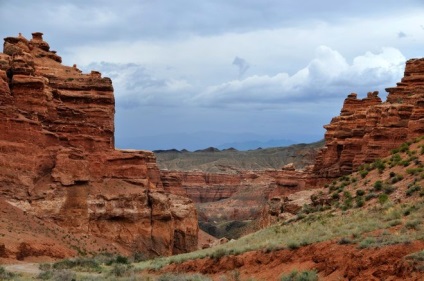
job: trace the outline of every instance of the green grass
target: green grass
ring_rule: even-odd
[[[139,270],[148,269],[159,269],[171,263],[180,263],[188,260],[209,257],[218,259],[226,255],[237,255],[248,251],[285,248],[289,249],[293,249],[317,242],[345,237],[357,237],[358,242],[364,239],[361,235],[374,230],[389,228],[399,223],[403,213],[409,213],[409,221],[424,221],[424,202],[418,203],[412,208],[410,205],[400,205],[392,206],[388,201],[371,209],[355,209],[354,211],[340,212],[329,211],[318,213],[313,213],[306,216],[301,220],[287,224],[281,224],[272,226],[223,245],[194,252],[173,256],[154,259],[135,264],[135,269]],[[375,243],[373,241],[367,242],[370,246],[380,244],[380,245],[398,243],[402,243],[408,240],[424,239],[424,233],[411,229],[407,229],[407,231],[398,237],[395,235],[385,237],[384,241],[377,240]]]

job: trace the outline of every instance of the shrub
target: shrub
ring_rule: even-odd
[[[407,142],[405,143],[404,143],[399,147],[399,151],[402,152],[407,152],[409,149],[410,144]]]
[[[218,260],[222,257],[226,255],[227,255],[227,253],[225,249],[223,248],[221,248],[216,250],[211,254],[211,258],[215,259],[213,260]]]
[[[38,274],[37,279],[46,280],[51,280],[53,277],[53,271],[51,270],[45,270]]]
[[[376,239],[373,237],[366,237],[366,238],[362,240],[359,244],[359,248],[364,249],[364,248],[368,248],[374,246],[376,242]]]
[[[129,262],[128,258],[124,256],[118,255],[116,258],[115,262],[117,263],[124,264],[128,264]]]
[[[388,201],[388,195],[384,193],[384,194],[379,195],[378,200],[381,205],[382,205]]]
[[[342,237],[338,242],[338,244],[342,245],[351,244],[352,242],[351,240],[345,237]]]
[[[340,195],[337,193],[333,193],[331,197],[333,198],[331,199],[338,200],[340,199]]]
[[[52,279],[56,281],[75,281],[76,279],[76,274],[73,272],[69,270],[65,269],[66,270],[57,270],[53,272],[53,277]]]
[[[400,175],[395,175],[395,176],[391,178],[391,183],[393,184],[398,182],[402,180],[403,180],[404,177],[403,176],[399,174]]]
[[[291,250],[294,250],[299,248],[300,246],[300,244],[299,243],[294,241],[291,241],[287,243],[287,247]]]
[[[385,164],[385,163],[382,159],[378,159],[373,163],[373,167],[378,169],[379,173],[382,173],[386,167]]]
[[[407,257],[406,255],[406,259],[411,260],[419,261],[424,262],[424,250],[422,250],[422,251],[410,254]]]
[[[121,263],[118,263],[114,264],[110,272],[110,274],[116,277],[122,277],[129,276],[133,273],[133,269],[131,265],[129,265]]]
[[[384,193],[389,194],[393,193],[394,192],[396,188],[394,186],[390,185],[386,184],[388,185],[385,185],[383,189]]]
[[[365,200],[368,201],[372,199],[377,197],[377,194],[370,192],[372,193],[370,193],[365,196]]]
[[[367,170],[361,170],[359,173],[361,177],[361,178],[365,178],[367,176],[368,172]]]
[[[421,167],[417,167],[419,168],[410,168],[406,169],[406,172],[411,175],[416,175],[422,172],[423,170],[423,168]]]
[[[357,196],[355,200],[356,200],[356,207],[360,208],[360,207],[364,206],[365,202],[364,198],[361,196]]]
[[[379,180],[375,182],[373,188],[374,186],[374,190],[379,191],[381,191],[383,186],[383,184],[381,180]]]
[[[145,254],[140,252],[135,252],[137,253],[134,253],[133,257],[133,261],[135,262],[139,262],[147,260],[148,258]]]
[[[415,192],[417,192],[421,191],[421,186],[417,185],[415,185],[410,187],[409,187],[406,192],[407,197],[408,196],[412,196]]]
[[[409,229],[411,229],[418,230],[419,226],[421,223],[421,221],[419,220],[411,220],[407,222],[406,221],[405,227]]]
[[[0,280],[10,280],[14,278],[15,276],[15,274],[6,270],[4,267],[0,266]]]
[[[365,191],[360,189],[356,191],[356,196],[361,196],[365,195]]]
[[[281,281],[318,281],[318,276],[316,271],[303,271],[299,272],[295,270],[288,274],[281,277]]]
[[[101,269],[100,265],[95,259],[87,258],[77,258],[75,259],[67,259],[54,263],[52,267],[57,270],[70,269],[89,272],[96,271],[100,271]]]

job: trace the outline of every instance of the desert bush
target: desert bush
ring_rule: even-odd
[[[358,207],[359,208],[364,206],[365,202],[364,197],[360,196],[357,196],[355,199],[356,203],[356,207]]]
[[[149,258],[146,255],[146,254],[139,252],[137,252],[133,254],[132,260],[135,262],[139,262],[147,260]]]
[[[376,194],[372,192],[370,193],[365,196],[365,200],[368,201],[374,198],[378,197],[377,194]]]
[[[361,241],[358,246],[360,249],[361,247],[361,249],[370,247],[376,243],[376,239],[373,237],[367,237]]]
[[[387,184],[385,184],[383,188],[383,192],[386,194],[390,194],[394,192],[396,188],[394,186]]]
[[[417,167],[419,168],[410,168],[406,169],[406,172],[411,175],[416,175],[420,173],[424,170],[422,167]]]
[[[403,143],[399,148],[400,153],[401,152],[405,152],[409,151],[409,149],[410,143],[406,142],[407,143]]]
[[[410,254],[407,257],[406,255],[406,259],[411,260],[419,261],[423,262],[424,260],[424,250],[422,250],[422,251]]]
[[[337,200],[341,199],[340,198],[340,195],[338,193],[334,193],[331,195],[332,199]]]
[[[417,185],[412,185],[414,186],[409,187],[406,192],[407,197],[408,196],[412,196],[415,192],[419,192],[421,190],[421,186]]]
[[[78,271],[92,272],[95,271],[101,271],[101,268],[99,263],[93,258],[76,258],[74,259],[67,259],[57,262],[53,264],[52,268],[58,270],[68,269],[72,269]]]
[[[53,273],[52,280],[57,281],[75,281],[76,279],[76,274],[70,270],[65,269],[63,270],[57,270],[53,271]]]
[[[341,210],[346,210],[352,208],[353,206],[352,202],[353,200],[351,193],[347,191],[346,190],[343,194],[343,195],[345,199],[344,198],[343,204],[341,208],[343,209]]]
[[[416,219],[415,220],[411,220],[406,222],[405,225],[406,228],[411,229],[418,230],[419,226],[421,223],[421,221]]]
[[[361,177],[361,178],[365,178],[368,174],[368,171],[366,170],[362,170],[360,171],[359,172],[359,173]]]
[[[389,223],[389,224],[391,227],[402,224],[402,221],[398,219],[393,219],[395,220],[391,220]]]
[[[316,271],[301,271],[299,272],[295,270],[290,273],[286,275],[281,276],[281,281],[318,281],[318,276]]]
[[[349,238],[343,237],[338,241],[338,244],[342,245],[351,244],[352,242]]]
[[[39,265],[39,269],[43,271],[51,270],[52,266],[51,264],[47,263],[42,263]]]
[[[374,184],[373,187],[375,191],[381,191],[383,187],[383,184],[381,180],[377,180]]]
[[[359,189],[357,190],[356,191],[356,196],[361,196],[365,195],[365,191],[360,189]]]
[[[110,274],[116,277],[124,277],[129,276],[134,273],[134,271],[132,265],[125,264],[121,263],[118,263],[114,264],[110,272]]]
[[[215,260],[219,260],[222,257],[226,255],[227,255],[227,253],[225,249],[224,248],[220,248],[220,249],[215,250],[211,255],[210,257]]]
[[[378,173],[382,173],[386,167],[384,160],[380,159],[377,159],[373,164],[373,168],[375,168],[380,172]]]
[[[401,175],[400,174],[398,175],[394,174],[396,175],[392,177],[390,181],[392,184],[396,183],[402,180],[403,180],[404,177]]]
[[[389,198],[387,194],[384,193],[384,194],[379,195],[378,200],[381,205],[382,205],[387,202]]]
[[[298,242],[294,241],[289,241],[287,244],[288,249],[293,250],[300,248],[300,244]]]
[[[14,273],[7,271],[4,267],[0,266],[0,280],[12,280],[16,275]]]
[[[37,279],[46,280],[51,280],[53,277],[53,271],[51,270],[45,270],[41,272],[37,275]]]

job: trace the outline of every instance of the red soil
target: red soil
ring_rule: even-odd
[[[380,248],[360,249],[354,244],[340,245],[335,241],[328,241],[310,245],[294,250],[285,249],[266,253],[262,251],[254,251],[235,256],[225,256],[218,260],[208,258],[189,261],[179,264],[172,264],[164,268],[163,272],[194,273],[200,273],[208,275],[217,280],[224,275],[236,270],[240,273],[241,279],[254,278],[258,280],[280,280],[281,274],[286,274],[294,270],[310,270],[315,269],[318,273],[321,280],[353,280],[357,281],[386,280],[424,280],[424,272],[420,272],[419,265],[403,258],[407,255],[424,249],[424,241],[416,241],[412,243],[392,245]]]

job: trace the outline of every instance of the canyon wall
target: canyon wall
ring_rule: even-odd
[[[424,134],[424,59],[412,59],[407,61],[404,76],[396,87],[387,88],[388,95],[386,101],[382,102],[377,92],[368,93],[367,97],[363,99],[358,99],[356,94],[352,93],[345,99],[340,116],[334,117],[329,125],[323,126],[326,130],[325,137],[325,147],[317,156],[314,172],[318,177],[333,178],[350,173],[358,168],[361,164],[370,163],[379,158],[389,155],[391,149],[398,147],[404,142]]]
[[[114,150],[114,99],[112,81],[108,78],[103,78],[99,72],[93,71],[89,74],[83,74],[76,66],[70,67],[61,64],[61,59],[42,38],[42,33],[33,33],[33,38],[28,40],[22,36],[5,38],[3,53],[0,54],[0,195],[10,204],[47,221],[51,221],[75,233],[84,233],[117,243],[130,251],[142,252],[150,256],[167,255],[195,250],[197,246],[197,214],[193,203],[189,199],[167,194],[164,190],[154,153],[146,151]]]

